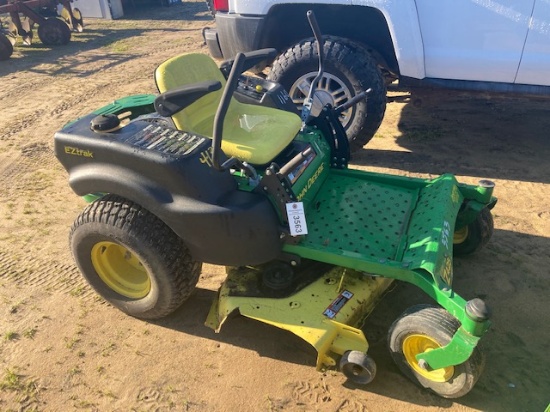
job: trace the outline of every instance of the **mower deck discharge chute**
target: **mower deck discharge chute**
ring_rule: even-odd
[[[311,117],[306,99],[302,118],[296,113],[285,90],[275,83],[241,74],[274,53],[269,49],[240,55],[218,69],[211,59],[202,55],[178,56],[160,65],[155,76],[160,95],[139,95],[123,98],[65,126],[55,137],[56,155],[68,172],[71,188],[91,203],[76,220],[71,231],[71,248],[83,276],[107,301],[132,316],[149,320],[170,314],[188,298],[198,281],[202,262],[227,266],[227,274],[205,323],[217,331],[233,312],[288,330],[310,343],[318,352],[317,369],[337,366],[353,383],[368,384],[377,372],[375,362],[368,354],[368,343],[361,326],[394,279],[417,285],[439,305],[412,307],[393,323],[387,338],[390,351],[399,368],[416,383],[444,397],[460,397],[473,388],[485,363],[476,345],[489,326],[489,311],[482,299],[465,300],[453,290],[453,255],[472,253],[484,245],[492,235],[493,183],[483,180],[478,186],[461,184],[449,173],[434,179],[409,178],[349,169],[349,143],[337,116],[367,95],[366,91],[336,109],[327,104],[318,117]]]

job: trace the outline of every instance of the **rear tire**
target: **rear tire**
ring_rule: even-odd
[[[335,106],[344,103],[359,93],[371,87],[372,90],[366,101],[362,101],[352,108],[344,112],[340,119],[346,130],[352,151],[362,148],[374,135],[382,122],[386,106],[386,88],[384,78],[375,60],[367,50],[356,43],[342,38],[325,36],[323,48],[325,55],[325,71],[315,97],[320,97],[323,104],[328,102]],[[314,78],[318,70],[318,55],[316,43],[313,39],[307,39],[287,50],[276,59],[267,78],[280,83],[286,88],[294,102],[301,108],[302,101],[307,97],[303,87],[299,87],[304,81],[309,82]]]
[[[108,195],[88,206],[73,223],[70,238],[70,242],[74,258],[85,279],[105,300],[129,315],[143,319],[156,319],[161,318],[173,312],[187,299],[194,290],[200,274],[202,265],[193,259],[183,241],[167,226],[155,216],[135,203],[113,195]]]
[[[392,325],[388,333],[388,344],[392,358],[403,374],[420,386],[428,389],[445,398],[457,398],[465,395],[473,388],[484,368],[485,360],[478,348],[476,347],[469,359],[462,364],[430,371],[423,369],[415,357],[417,354],[448,345],[460,325],[459,321],[442,308],[428,305],[416,305],[404,312]]]

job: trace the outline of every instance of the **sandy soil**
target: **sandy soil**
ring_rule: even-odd
[[[182,5],[163,9],[145,10],[118,22],[88,20],[85,33],[75,35],[69,46],[50,49],[36,43],[32,48],[19,46],[10,60],[0,65],[0,343],[0,410],[34,411],[84,410],[101,411],[280,411],[543,411],[550,400],[550,339],[548,293],[550,289],[550,103],[542,101],[447,93],[419,96],[393,90],[386,117],[377,137],[353,159],[354,167],[403,175],[430,176],[452,171],[464,182],[474,183],[482,177],[496,181],[495,234],[489,245],[477,255],[455,261],[455,288],[464,298],[483,297],[493,309],[493,327],[481,343],[487,357],[487,367],[473,391],[457,401],[443,400],[415,386],[398,372],[386,348],[386,331],[394,319],[408,306],[428,299],[412,286],[400,285],[380,303],[364,328],[379,368],[375,381],[364,389],[351,385],[337,372],[316,373],[314,350],[292,335],[241,317],[232,318],[218,335],[203,325],[214,293],[223,278],[223,268],[205,265],[196,293],[176,313],[159,322],[144,322],[127,316],[98,299],[81,278],[70,255],[67,238],[70,225],[85,204],[68,189],[67,176],[52,154],[52,136],[63,124],[121,96],[155,91],[152,72],[160,62],[178,53],[193,51],[208,52],[200,37],[202,27],[212,24],[202,0],[188,0]]]

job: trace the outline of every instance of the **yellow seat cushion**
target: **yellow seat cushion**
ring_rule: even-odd
[[[252,164],[266,164],[279,154],[293,139],[301,127],[301,118],[296,114],[272,108],[242,103],[233,98],[224,121],[222,139],[222,149],[227,156],[234,157]],[[159,66],[155,73],[156,84],[161,93],[178,87],[210,80],[219,80],[222,84],[222,89],[208,94],[172,116],[173,121],[178,129],[207,136],[212,138],[214,118],[226,81],[216,64],[209,56],[201,54],[186,54],[171,58]]]

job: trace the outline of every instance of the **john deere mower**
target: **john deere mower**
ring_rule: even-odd
[[[413,306],[394,322],[388,334],[389,351],[399,368],[414,382],[446,398],[462,397],[474,386],[485,362],[476,344],[489,327],[489,309],[479,297],[466,301],[453,290],[453,255],[474,253],[492,237],[493,183],[484,179],[478,186],[459,183],[453,175],[445,174],[434,179],[411,178],[349,169],[350,148],[338,115],[368,95],[368,89],[338,107],[325,106],[317,117],[310,115],[317,83],[323,72],[323,50],[319,50],[319,75],[312,84],[301,117],[281,85],[242,73],[277,53],[273,48],[238,55],[220,67],[206,54],[178,55],[161,64],[154,73],[159,95],[134,95],[116,101],[64,126],[55,136],[55,154],[68,172],[70,187],[90,203],[71,227],[70,242],[75,261],[86,280],[104,299],[127,314],[141,319],[157,319],[172,313],[193,293],[203,262],[227,266],[227,273],[205,322],[217,332],[233,312],[293,332],[317,349],[317,369],[338,368],[355,384],[368,384],[375,376],[376,364],[368,354],[369,345],[361,326],[394,279],[414,284],[434,300],[436,305]],[[307,13],[319,46],[323,43],[312,13]]]

